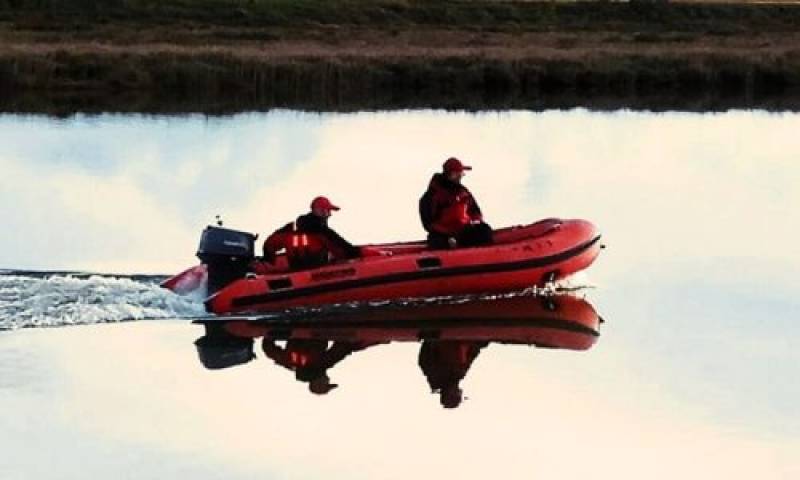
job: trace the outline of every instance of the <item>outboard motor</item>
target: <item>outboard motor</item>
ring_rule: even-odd
[[[248,266],[254,258],[254,245],[257,235],[215,226],[209,226],[203,231],[197,253],[197,257],[207,266],[208,274],[208,295],[212,294],[234,281],[244,277],[248,270]]]
[[[247,363],[256,357],[253,351],[254,340],[250,338],[242,338],[231,335],[224,330],[224,324],[213,324],[205,323],[206,334],[194,341],[197,351],[199,360],[204,367],[210,370],[222,369]]]

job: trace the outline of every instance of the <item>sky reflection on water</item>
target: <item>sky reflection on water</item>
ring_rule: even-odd
[[[263,359],[220,372],[201,369],[191,341],[202,333],[197,326],[160,322],[69,329],[24,331],[1,337],[3,356],[15,349],[27,351],[33,362],[47,372],[0,398],[4,411],[14,411],[1,422],[9,440],[1,443],[10,461],[4,462],[5,478],[85,478],[85,474],[112,476],[122,471],[137,471],[137,479],[190,474],[198,478],[315,478],[332,475],[351,478],[399,478],[450,475],[476,479],[488,476],[578,478],[587,475],[662,478],[747,478],[791,478],[796,471],[797,436],[772,430],[746,428],[729,418],[712,415],[717,398],[709,396],[702,404],[682,402],[669,379],[650,371],[645,379],[626,364],[644,359],[618,346],[611,352],[603,337],[594,349],[582,353],[493,344],[482,351],[463,383],[468,399],[457,410],[442,410],[417,366],[418,345],[402,343],[366,349],[336,367],[335,377],[340,387],[324,397],[313,395],[286,370]]]
[[[800,145],[800,115],[741,112],[707,115],[694,114],[594,113],[577,110],[565,112],[460,113],[424,112],[342,114],[308,114],[286,111],[210,119],[202,117],[169,118],[114,115],[57,120],[35,117],[0,116],[0,165],[5,173],[0,198],[5,220],[19,235],[3,237],[0,244],[0,266],[22,268],[84,268],[89,270],[168,273],[192,263],[195,244],[202,226],[221,213],[230,225],[266,234],[306,209],[311,196],[325,192],[345,208],[333,219],[333,226],[358,243],[421,237],[415,203],[445,157],[456,154],[476,168],[465,180],[480,201],[489,222],[496,226],[529,222],[546,216],[583,217],[596,222],[625,261],[608,262],[602,274],[627,274],[634,268],[677,268],[715,260],[745,261],[745,267],[790,271],[800,266],[800,258],[786,254],[794,249],[799,222],[793,208],[800,203],[800,175],[794,160]],[[59,248],[53,249],[51,236],[58,231]]]
[[[200,228],[220,212],[232,226],[267,233],[306,209],[310,197],[323,192],[343,206],[331,223],[350,240],[368,242],[422,237],[415,205],[430,176],[447,156],[456,155],[475,167],[466,180],[491,224],[498,227],[553,216],[588,218],[602,228],[608,248],[587,274],[596,287],[589,300],[607,321],[598,344],[585,353],[492,345],[480,353],[463,384],[469,398],[457,411],[442,410],[416,366],[418,348],[403,342],[366,350],[335,368],[339,388],[323,398],[313,396],[288,373],[262,360],[220,372],[202,370],[192,343],[200,327],[161,322],[0,334],[0,410],[17,414],[0,419],[0,449],[12,460],[0,467],[0,478],[84,478],[87,473],[112,476],[147,461],[142,479],[190,475],[197,478],[318,478],[323,475],[355,478],[460,477],[639,478],[797,478],[800,446],[798,325],[799,300],[800,174],[800,115],[737,111],[715,115],[575,112],[454,113],[412,112],[323,115],[281,111],[224,118],[105,116],[57,120],[38,117],[0,116],[0,212],[11,235],[0,236],[0,268],[53,268],[170,273],[192,264]]]

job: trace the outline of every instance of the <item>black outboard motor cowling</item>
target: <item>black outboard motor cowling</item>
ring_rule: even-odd
[[[212,294],[234,281],[244,277],[248,270],[248,266],[255,257],[254,252],[254,245],[257,235],[215,226],[208,226],[203,231],[197,253],[198,258],[208,267],[208,295]]]
[[[226,331],[222,322],[209,322],[204,324],[206,334],[194,341],[200,361],[204,367],[210,370],[222,369],[244,364],[256,358],[253,350],[254,340],[250,338],[243,338],[232,335]]]

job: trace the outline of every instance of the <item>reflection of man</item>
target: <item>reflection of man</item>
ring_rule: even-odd
[[[316,394],[326,394],[339,385],[330,382],[326,371],[354,352],[365,349],[373,344],[358,342],[336,341],[329,347],[327,340],[317,339],[293,339],[287,340],[285,348],[281,348],[274,340],[264,338],[262,348],[266,356],[272,359],[277,364],[294,371],[297,380],[308,384],[309,390]]]
[[[445,341],[427,340],[422,343],[419,355],[418,363],[427,379],[431,389],[435,393],[439,393],[442,406],[446,408],[454,408],[459,406],[464,396],[459,384],[465,376],[481,349],[488,345],[488,342],[466,341]]]

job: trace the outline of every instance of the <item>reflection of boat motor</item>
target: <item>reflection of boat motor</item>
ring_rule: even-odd
[[[254,258],[254,245],[257,235],[215,226],[209,226],[203,231],[197,254],[198,258],[207,266],[208,274],[208,295],[212,294],[234,281],[244,277],[247,272],[248,266]]]
[[[212,370],[226,368],[246,363],[256,357],[253,351],[253,339],[237,337],[229,333],[220,325],[206,324],[206,334],[195,341],[199,359],[205,368]]]

